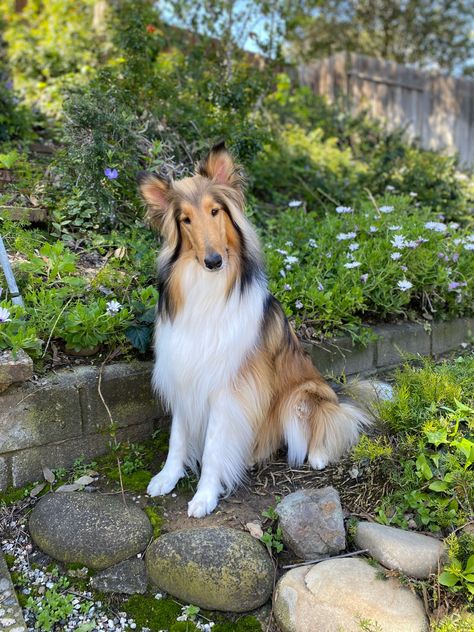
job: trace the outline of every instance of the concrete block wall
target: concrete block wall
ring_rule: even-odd
[[[0,490],[10,485],[18,487],[35,480],[42,480],[42,467],[47,466],[51,469],[71,466],[79,456],[91,460],[109,449],[110,435],[108,431],[110,418],[99,394],[99,368],[82,366],[69,370],[62,370],[36,381],[10,387],[6,392],[0,395]],[[108,407],[117,430],[117,440],[140,441],[150,436],[156,423],[165,416],[160,405],[153,396],[150,383],[152,362],[121,363],[104,367],[101,382],[101,393]]]
[[[77,367],[70,370],[62,370],[36,381],[27,382],[20,386],[12,386],[0,396],[0,490],[12,485],[21,486],[29,482],[42,479],[42,467],[47,466],[51,469],[71,466],[79,456],[89,461],[108,450],[110,438],[108,431],[110,418],[98,392],[99,369],[95,367]],[[406,323],[376,327],[377,339],[365,348],[354,346],[349,338],[340,338],[322,345],[304,342],[304,346],[316,367],[325,375],[338,375],[369,374],[396,366],[402,362],[404,355],[440,355],[457,349],[461,344],[472,340],[474,333],[474,318],[465,318],[443,323],[434,323],[428,330],[420,324]],[[165,422],[165,412],[154,398],[150,387],[152,362],[137,362],[107,365],[102,372],[101,391],[116,426],[118,440],[138,441],[149,437],[155,425]]]

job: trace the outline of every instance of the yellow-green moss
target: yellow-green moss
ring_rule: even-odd
[[[137,623],[137,628],[147,627],[153,632],[165,629],[171,632],[193,632],[198,629],[191,621],[181,622],[176,621],[177,617],[181,615],[181,605],[172,599],[164,599],[158,600],[148,595],[134,595],[122,605],[123,610]],[[212,632],[262,632],[261,624],[254,616],[239,616],[234,620],[217,613],[201,611],[205,617],[215,622]]]
[[[164,517],[157,512],[155,507],[151,506],[145,506],[144,511],[148,517],[153,528],[153,535],[155,539],[161,535],[161,529],[163,525],[164,521]]]

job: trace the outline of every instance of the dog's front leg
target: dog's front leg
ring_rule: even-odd
[[[163,469],[151,479],[146,492],[151,496],[158,496],[167,494],[174,489],[179,479],[183,477],[185,473],[185,464],[187,459],[188,441],[188,430],[181,414],[173,414],[168,455]]]
[[[229,391],[223,391],[212,399],[202,461],[201,475],[196,492],[193,498],[188,504],[188,516],[202,517],[212,512],[216,506],[220,495],[224,492],[232,490],[242,477],[249,459],[253,439],[252,430],[241,404],[235,394]]]

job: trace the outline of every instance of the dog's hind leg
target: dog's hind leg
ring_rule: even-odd
[[[233,392],[226,390],[219,393],[212,401],[206,435],[202,462],[201,475],[195,495],[188,505],[188,516],[202,517],[212,512],[216,506],[220,495],[226,492],[230,492],[240,481],[249,462],[253,437],[253,431],[244,411],[241,403]]]
[[[151,496],[156,496],[165,495],[174,489],[179,479],[183,477],[185,473],[185,465],[187,461],[188,453],[188,431],[187,426],[181,414],[173,414],[168,455],[163,469],[151,479],[146,492]]]

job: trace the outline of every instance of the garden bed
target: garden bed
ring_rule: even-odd
[[[53,618],[47,594],[38,590],[48,582],[51,590],[65,599],[72,593],[88,621],[96,615],[104,618],[104,630],[111,630],[108,621],[119,628],[121,615],[128,625],[142,611],[153,612],[162,625],[151,628],[152,632],[175,624],[177,618],[186,615],[192,625],[210,620],[237,630],[242,617],[188,608],[188,604],[169,597],[153,603],[156,588],[144,596],[129,597],[123,594],[103,594],[90,587],[94,572],[79,572],[78,566],[56,563],[39,551],[25,527],[27,516],[40,496],[62,493],[56,490],[66,484],[77,493],[110,496],[125,494],[126,500],[147,512],[154,531],[154,538],[190,529],[211,527],[241,530],[261,528],[263,541],[272,553],[276,566],[276,579],[284,575],[290,566],[301,559],[287,546],[283,546],[276,513],[280,499],[298,490],[321,489],[329,485],[339,492],[346,523],[348,553],[357,549],[354,539],[357,521],[373,521],[444,539],[450,558],[443,561],[439,573],[432,573],[425,579],[416,579],[403,572],[379,568],[379,574],[408,586],[418,597],[431,621],[430,629],[437,632],[449,631],[447,616],[454,621],[464,616],[465,623],[458,630],[469,630],[468,614],[460,614],[470,603],[470,576],[462,571],[474,553],[474,540],[468,527],[472,516],[472,451],[473,356],[467,354],[436,366],[429,363],[419,367],[400,369],[394,376],[396,400],[383,405],[380,412],[381,424],[371,437],[363,437],[357,447],[338,463],[318,472],[306,466],[290,468],[283,453],[278,454],[270,462],[252,469],[236,493],[220,501],[215,513],[200,520],[187,517],[187,503],[195,492],[196,480],[193,476],[183,479],[171,495],[151,500],[144,492],[150,476],[159,469],[166,455],[168,435],[166,430],[159,430],[145,443],[123,443],[112,452],[90,462],[78,461],[72,470],[45,470],[46,481],[0,497],[4,504],[0,508],[4,526],[3,545],[23,607],[32,626],[43,606]],[[28,552],[31,572],[43,572],[44,576],[34,585],[24,583],[26,568],[9,544],[16,541]],[[277,630],[273,622],[267,627],[271,607],[269,602],[263,609],[250,614],[263,621],[263,630]],[[246,619],[245,631],[258,629],[255,619]]]

